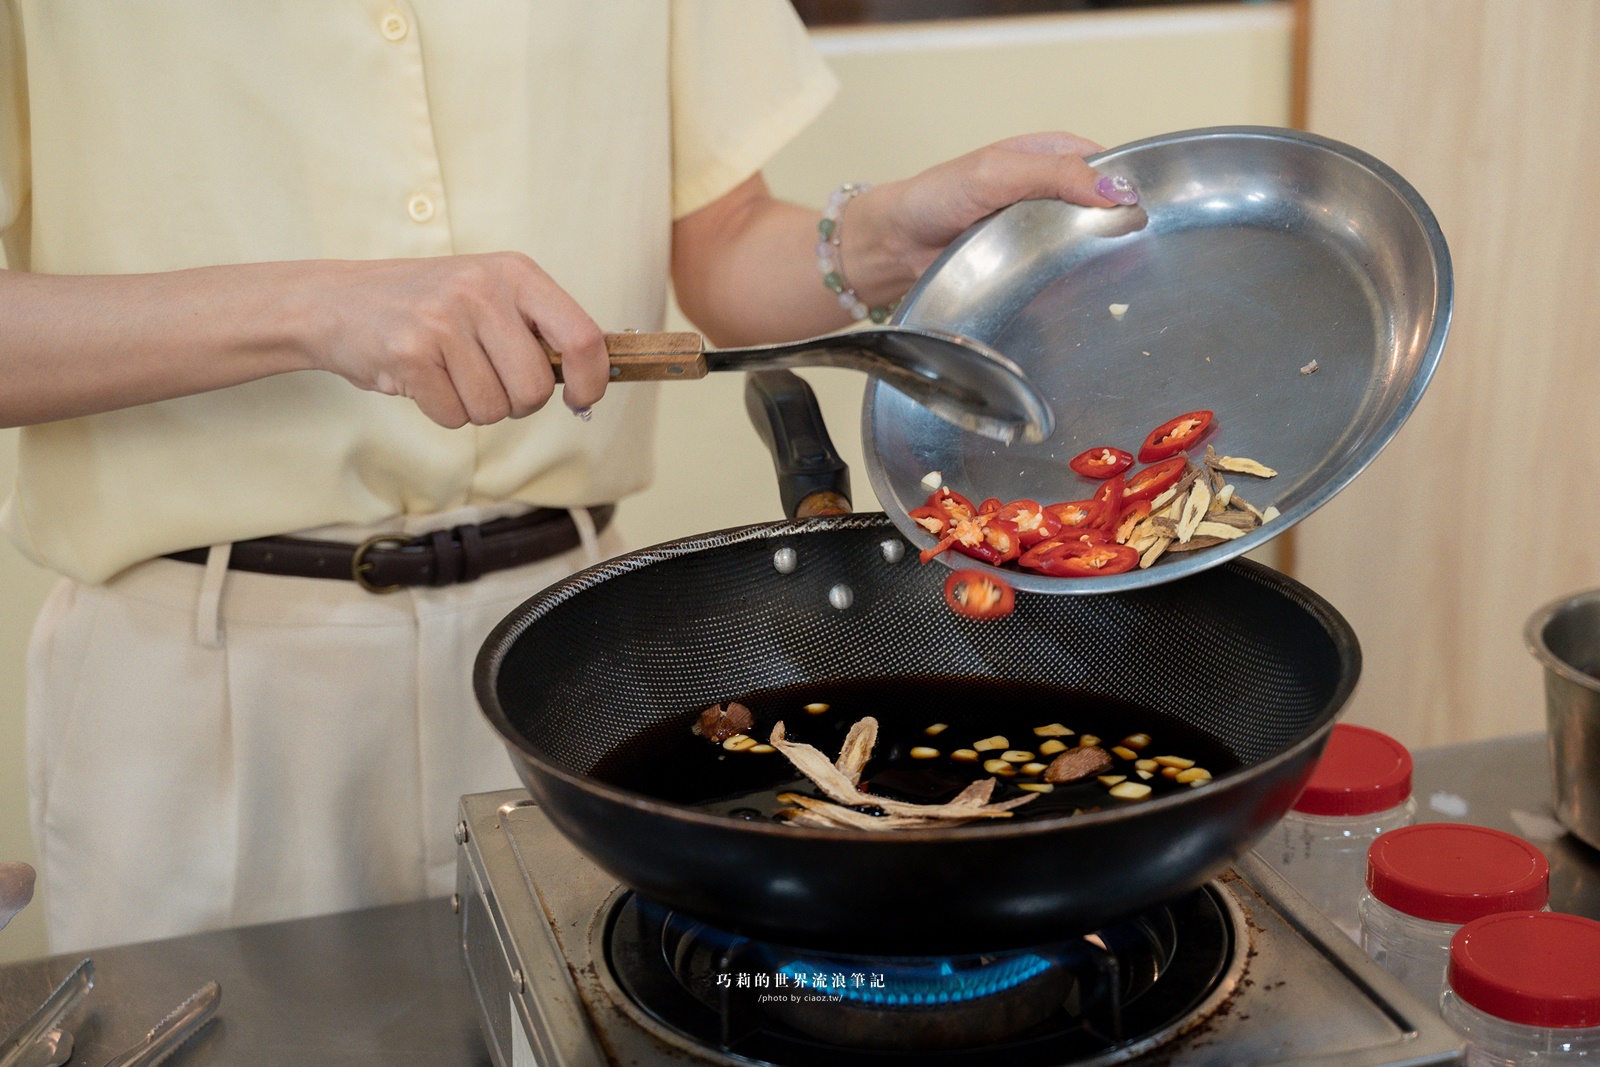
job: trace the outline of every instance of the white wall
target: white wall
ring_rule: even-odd
[[[894,179],[1014,133],[1065,128],[1109,146],[1162,132],[1218,124],[1286,125],[1289,117],[1290,11],[1282,2],[1103,14],[1081,14],[817,33],[817,42],[841,78],[843,90],[826,114],[767,168],[767,177],[777,194],[817,206],[843,181]],[[664,389],[657,484],[621,510],[619,524],[634,546],[781,516],[769,460],[744,416],[741,376],[714,375],[703,381]],[[22,665],[27,629],[52,580],[0,542],[0,858],[30,859],[22,753]],[[863,379],[846,371],[810,372],[841,452],[854,467],[857,510],[873,509],[856,430]],[[44,951],[39,908],[29,908],[0,935],[0,960],[31,957]],[[0,432],[0,485],[12,484],[15,434]]]

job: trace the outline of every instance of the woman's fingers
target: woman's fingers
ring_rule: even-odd
[[[997,142],[991,147],[1041,154],[1073,155],[1084,156],[1103,151],[1103,146],[1091,140],[1069,132],[1061,131],[1046,131],[1015,136]]]
[[[35,873],[31,865],[18,861],[0,862],[0,928],[6,926],[12,918],[29,903],[33,895],[35,880]]]
[[[344,287],[331,297],[325,289],[319,296],[338,309],[339,330],[322,342],[319,363],[360,387],[411,398],[431,420],[450,428],[523,417],[541,409],[553,394],[556,378],[535,331],[561,354],[567,406],[582,412],[602,398],[609,378],[609,363],[600,329],[580,306],[528,257],[514,252],[433,259],[344,264],[334,276]]]
[[[560,356],[563,383],[563,400],[567,407],[577,413],[585,412],[603,397],[610,377],[610,363],[602,331],[581,307],[544,272],[528,259],[520,278],[518,301],[526,320]]]
[[[970,193],[987,212],[1026,199],[1058,199],[1088,207],[1105,207],[1137,203],[1137,193],[1127,181],[1114,174],[1101,174],[1087,164],[1079,153],[1025,150],[1002,143],[983,149],[969,157],[967,172]]]
[[[485,347],[479,343],[478,335],[494,331],[481,329],[471,330],[463,323],[463,328],[445,340],[444,351],[446,370],[470,422],[480,426],[495,424],[512,414],[512,404],[500,373]],[[516,363],[503,357],[501,362]]]

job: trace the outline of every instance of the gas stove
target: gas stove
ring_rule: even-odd
[[[885,959],[828,954],[753,942],[660,907],[624,889],[565,840],[523,790],[511,790],[462,798],[457,875],[461,939],[482,1026],[496,1067],[587,1067],[674,1064],[870,1067],[881,1063],[1039,1067],[1318,1065],[1322,1067],[1423,1067],[1458,1063],[1459,1042],[1431,1009],[1415,1000],[1267,867],[1249,855],[1209,886],[1086,937],[990,956]]]

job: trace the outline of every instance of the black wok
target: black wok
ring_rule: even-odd
[[[649,898],[736,933],[807,947],[880,955],[982,952],[1029,945],[1093,930],[1205,883],[1260,837],[1297,798],[1359,673],[1359,646],[1348,624],[1322,598],[1267,568],[1242,560],[1160,586],[1092,597],[1020,596],[1012,616],[981,622],[959,618],[941,604],[946,568],[918,565],[914,550],[890,563],[883,545],[905,543],[888,518],[874,513],[745,527],[654,547],[605,562],[537,594],[504,620],[484,645],[475,670],[476,694],[527,786],[555,825],[608,872]],[[606,752],[643,733],[686,729],[689,711],[758,690],[835,679],[932,675],[1036,681],[1104,693],[1175,716],[1217,740],[1243,764],[1208,786],[1088,815],[879,835],[735,820],[652,799],[589,776]],[[773,559],[780,548],[794,549],[796,567],[781,574]],[[854,596],[847,610],[833,606],[829,592],[842,583]]]

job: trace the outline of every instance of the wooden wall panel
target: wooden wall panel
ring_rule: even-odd
[[[1564,593],[1600,585],[1600,319],[1600,5],[1581,0],[1311,0],[1308,128],[1366,149],[1407,176],[1433,208],[1451,247],[1456,280],[1454,324],[1434,382],[1411,421],[1369,471],[1299,530],[1297,575],[1347,614],[1362,639],[1367,668],[1350,716],[1418,746],[1543,728],[1541,677],[1521,643],[1522,622],[1535,606]]]

